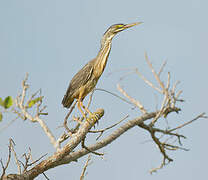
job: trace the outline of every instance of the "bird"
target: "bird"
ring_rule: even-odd
[[[86,96],[94,89],[96,85],[106,66],[106,64],[108,60],[109,54],[111,50],[112,42],[113,37],[118,33],[124,30],[140,24],[143,22],[135,22],[137,23],[123,24],[115,24],[109,27],[103,35],[102,39],[101,40],[101,46],[99,51],[96,57],[90,61],[80,70],[74,76],[68,86],[66,93],[63,98],[62,103],[65,108],[70,108],[70,107],[76,98],[77,100],[77,104],[78,108],[83,116],[84,117],[86,118],[84,111],[90,114],[88,115],[92,114],[88,108],[83,105],[83,101]]]

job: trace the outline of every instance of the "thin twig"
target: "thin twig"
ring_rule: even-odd
[[[57,145],[58,143],[60,148],[60,144],[66,140],[70,137],[68,133],[67,135],[65,132],[57,139]]]
[[[198,116],[191,120],[177,127],[170,130],[168,131],[171,132],[172,132],[185,126],[192,123],[193,122],[199,119],[200,118],[206,118],[207,119],[208,118],[206,115],[205,117],[205,112],[198,115]]]
[[[84,178],[86,171],[87,168],[91,159],[91,155],[89,154],[86,162],[83,168],[80,178],[80,180],[84,180]]]
[[[166,159],[170,162],[174,160],[172,159],[166,154],[164,144],[163,146],[163,142],[162,144],[159,139],[155,136],[155,132],[157,132],[152,127],[147,125],[143,123],[141,123],[137,125],[142,128],[147,130],[147,132],[148,130],[153,140],[157,145],[164,158],[165,159]]]
[[[170,72],[168,72],[168,78],[166,87],[167,91],[170,87]]]
[[[161,89],[157,87],[143,76],[142,73],[141,74],[138,70],[138,68],[135,69],[136,74],[138,74],[141,79],[148,85],[157,91],[162,94],[163,93]]]
[[[21,166],[17,157],[17,155],[14,149],[14,145],[15,145],[14,141],[10,138],[10,143],[11,149],[14,155],[17,166],[18,170],[18,173],[21,174]]]
[[[157,172],[157,170],[161,169],[166,165],[165,160],[165,158],[163,158],[163,160],[160,166],[155,168],[153,168],[150,170],[150,174],[154,174],[152,173]]]
[[[165,61],[162,65],[158,73],[158,76],[160,76],[163,71],[165,66],[167,63],[167,61]]]
[[[176,89],[177,85],[181,82],[180,81],[176,81],[173,86],[171,90],[171,92],[175,94]]]
[[[129,102],[133,102],[131,103],[138,107],[143,114],[147,113],[147,111],[144,107],[139,100],[136,100],[127,94],[126,91],[123,90],[119,84],[117,84],[117,89],[126,97],[131,101]]]
[[[135,72],[135,70],[131,70],[133,71],[128,72],[119,78],[120,81],[124,80],[124,77],[125,79],[128,75],[136,73]]]
[[[36,160],[35,160],[27,165],[29,166],[27,167],[31,166],[39,161],[44,157],[47,156],[48,153],[45,154],[41,156],[41,157]]]
[[[189,151],[189,149],[180,147],[180,146],[173,145],[165,143],[162,145],[166,146],[166,149],[175,151],[176,150],[181,149],[179,150]],[[170,147],[170,148],[169,149],[169,147]]]
[[[165,87],[163,83],[160,79],[158,75],[154,69],[148,57],[146,51],[145,54],[145,59],[151,70],[155,78],[161,87],[163,91],[165,88]]]
[[[110,94],[114,96],[127,103],[131,105],[134,105],[135,106],[132,102],[128,101],[124,98],[123,98],[120,96],[107,90],[99,88],[94,89],[96,92],[96,90],[105,92]]]
[[[39,93],[41,93],[41,89],[40,89],[33,94],[31,96],[28,100],[26,104],[26,106],[28,106],[32,99]]]
[[[8,147],[8,153],[9,151],[7,162],[5,166],[4,167],[3,162],[1,159],[0,161],[2,168],[2,173],[1,178],[2,180],[4,176],[5,176],[7,168],[8,168],[11,158],[11,141],[10,144]]]
[[[178,99],[180,95],[181,95],[183,91],[182,90],[178,91],[178,92],[175,97],[177,101],[185,102],[183,101],[185,100],[180,100]]]
[[[85,144],[85,138],[86,138],[85,136],[81,142],[82,148],[83,148],[90,152],[91,153],[92,153],[99,156],[103,156],[104,154],[103,153],[99,153],[94,151],[91,151]]]
[[[26,82],[28,78],[28,73],[27,73],[25,78],[22,83],[22,94],[20,96],[22,97],[20,101],[19,99],[19,95],[16,99],[16,102],[17,106],[21,111],[21,112],[25,118],[24,118],[25,120],[28,119],[32,122],[38,122],[50,140],[50,141],[54,147],[58,150],[59,148],[57,145],[56,140],[54,136],[44,121],[40,118],[39,117],[40,113],[38,112],[37,112],[35,116],[32,116],[27,110],[26,106],[24,105],[24,101],[26,96],[26,92],[29,87],[26,83]],[[37,107],[37,110],[39,110],[40,104],[41,106],[41,102],[38,103],[40,103]]]
[[[42,173],[47,180],[50,180],[46,175],[44,172]]]
[[[106,128],[98,130],[93,130],[95,131],[91,130],[88,132],[92,133],[100,133],[100,135],[95,139],[98,140],[100,138],[105,131],[110,129],[116,126],[129,117],[129,115],[128,115],[123,118],[118,122]]]
[[[28,79],[29,74],[27,73],[26,72],[26,77],[25,78],[22,82],[22,88],[23,88],[21,96],[20,105],[23,105],[24,103],[25,98],[26,94],[27,87],[28,89],[29,87],[26,83]]]
[[[67,125],[67,122],[68,118],[72,112],[75,107],[75,106],[77,102],[77,100],[70,109],[66,116],[64,120],[64,124],[63,124],[65,128],[71,137],[72,134],[70,130]]]

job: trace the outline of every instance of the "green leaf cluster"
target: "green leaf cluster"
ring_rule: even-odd
[[[3,101],[1,97],[0,99],[0,106],[4,107],[6,109],[10,108],[13,104],[13,100],[11,96],[7,96],[9,97],[6,97]]]
[[[11,96],[6,97],[4,100],[0,97],[0,106],[1,106],[5,109],[6,109],[10,108],[13,104],[13,100]],[[0,123],[2,121],[3,117],[3,115],[1,111],[0,113]]]
[[[32,107],[37,103],[41,101],[42,101],[43,97],[44,96],[39,96],[41,97],[38,97],[29,101],[28,104],[28,106],[26,107],[31,108]]]

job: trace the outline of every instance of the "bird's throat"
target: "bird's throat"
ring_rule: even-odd
[[[97,76],[101,76],[101,75],[103,72],[105,68],[109,55],[111,48],[111,42],[110,42],[103,44],[96,58],[97,58],[97,60],[95,64],[94,70],[96,71]]]

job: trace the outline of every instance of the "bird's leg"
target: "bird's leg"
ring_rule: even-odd
[[[84,106],[82,101],[79,99],[78,102],[78,108],[83,116],[89,124],[90,122],[89,118],[86,117],[86,115],[82,109],[83,107],[83,110],[84,108],[86,112],[88,112],[90,115],[90,117],[92,113],[88,110],[88,111],[86,111],[85,106]],[[82,107],[82,108],[81,108],[81,107]]]
[[[79,110],[84,118],[87,119],[86,115],[85,114],[81,108],[82,105],[81,104],[82,101],[78,100],[78,104],[77,105]]]
[[[84,110],[89,114],[90,118],[92,118],[96,123],[99,118],[99,115],[98,117],[96,113],[92,113],[88,108],[84,106],[82,101],[80,101],[80,105],[84,108],[82,109],[86,109]]]
[[[86,112],[91,116],[93,115],[88,108],[84,106],[82,101],[81,100],[80,104],[83,108],[83,110],[84,108]]]

